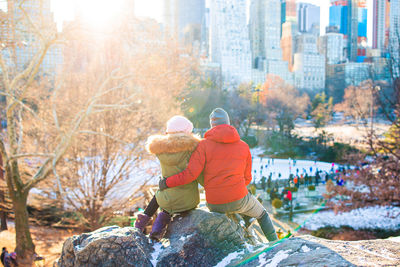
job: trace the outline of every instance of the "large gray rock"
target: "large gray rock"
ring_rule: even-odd
[[[238,265],[243,266],[366,266],[370,265],[379,266],[400,266],[400,244],[390,240],[356,241],[357,242],[333,241],[307,236],[286,239],[270,247],[262,242],[258,235],[251,236],[243,229],[235,218],[229,218],[222,214],[212,213],[202,210],[195,210],[185,215],[174,218],[169,227],[165,237],[161,243],[151,243],[147,237],[132,227],[120,228],[115,226],[102,228],[94,232],[72,237],[65,242],[57,267],[74,266],[216,266]]]
[[[176,217],[170,225],[165,236],[169,243],[157,256],[157,266],[212,266],[216,264],[227,255],[232,252],[242,249],[246,243],[258,244],[263,241],[257,236],[250,236],[240,225],[234,216],[232,220],[223,214],[207,212],[203,210],[198,209],[190,212],[189,216]]]
[[[233,266],[287,266],[316,266],[314,267],[332,266],[400,266],[400,243],[389,240],[391,239],[381,240],[347,241],[341,241],[327,240],[307,235],[283,240],[274,246],[270,247],[266,246],[262,246],[254,248],[252,253],[247,253],[247,251],[231,260],[229,256],[223,261],[228,265]]]
[[[57,264],[64,267],[81,266],[86,266],[90,267],[101,266],[105,267],[108,266],[152,266],[149,256],[153,249],[151,244],[147,238],[141,232],[134,228],[122,228],[115,226],[102,228],[90,233],[86,233],[68,238],[64,243],[61,256]]]

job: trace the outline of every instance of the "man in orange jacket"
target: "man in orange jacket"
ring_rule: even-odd
[[[205,139],[200,142],[196,149],[192,154],[190,160],[186,169],[180,173],[169,177],[160,181],[160,190],[181,185],[187,184],[193,181],[203,172],[207,205],[211,212],[230,213],[237,213],[252,217],[257,219],[264,234],[269,241],[274,241],[278,239],[275,230],[267,212],[260,202],[252,195],[248,191],[246,186],[251,182],[252,178],[251,174],[252,160],[251,154],[248,145],[242,141],[236,129],[230,125],[228,114],[222,108],[216,108],[210,115],[210,123],[212,128],[205,133]]]

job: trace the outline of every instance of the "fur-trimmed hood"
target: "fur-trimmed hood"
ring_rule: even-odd
[[[193,152],[196,148],[201,139],[199,136],[192,134],[178,133],[174,133],[176,134],[156,135],[150,136],[147,141],[146,146],[146,150],[152,154],[156,155],[166,153],[175,153],[188,151],[189,152]]]

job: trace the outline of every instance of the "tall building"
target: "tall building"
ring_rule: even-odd
[[[204,17],[206,12],[205,0],[164,0],[164,22],[167,28],[172,34],[177,34],[181,39],[185,39],[185,35],[192,35],[197,33],[197,37],[194,38],[200,41],[201,37],[201,27],[204,21]]]
[[[347,15],[347,54],[350,61],[357,61],[358,38],[358,9],[356,3],[357,0],[348,0]]]
[[[345,61],[344,50],[345,44],[344,35],[340,33],[330,32],[325,34],[325,35],[321,37],[320,48],[320,52],[324,55],[325,55],[327,65],[343,63]]]
[[[33,0],[8,1],[7,6],[8,10],[7,15],[7,32],[3,34],[5,39],[11,39],[20,45],[9,47],[1,52],[7,60],[7,64],[20,70],[25,68],[31,61],[41,47],[40,36],[42,34],[54,34],[57,30],[53,15],[50,8],[50,0],[37,1]],[[52,75],[63,62],[62,49],[60,45],[52,45],[47,51],[47,52],[40,67],[40,71]],[[11,58],[10,54],[16,55]],[[14,50],[12,53],[10,49]]]
[[[395,61],[397,66],[393,66],[392,69],[393,73],[395,77],[400,77],[399,63],[400,61],[400,0],[391,0],[390,5],[390,22],[389,45],[389,50],[391,54],[391,55]]]
[[[282,28],[284,23],[287,22],[297,22],[297,16],[296,12],[297,12],[296,0],[281,0],[281,6],[280,11],[281,9],[281,16],[280,14],[281,19],[280,26],[281,34],[283,33]]]
[[[386,16],[390,17],[388,16],[390,15],[386,13],[387,11],[387,4],[390,2],[387,0],[374,0],[373,3],[373,38],[372,47],[375,49],[380,49],[381,51],[385,50],[385,43],[387,27],[386,22]]]
[[[357,62],[362,62],[366,56],[367,36],[367,15],[366,0],[331,0],[329,24],[330,27],[337,27],[340,33],[344,34],[346,40],[346,56],[351,61]]]
[[[320,7],[318,6],[307,3],[299,3],[298,8],[298,22],[299,32],[306,33],[314,33],[319,35],[320,27]]]
[[[253,81],[259,81],[260,77],[265,80],[266,74],[274,74],[279,76],[287,82],[289,83],[293,83],[293,76],[289,71],[289,62],[282,60],[282,53],[280,40],[281,34],[281,0],[271,0],[267,1],[263,0],[252,0],[250,4],[250,19],[249,24],[251,48],[252,48],[252,65],[256,70],[253,71]]]
[[[221,64],[221,72],[225,82],[230,84],[243,82],[251,80],[251,54],[249,36],[247,25],[246,10],[246,0],[215,0],[210,2],[210,55],[212,62]]]
[[[298,26],[296,22],[288,21],[283,24],[282,29],[281,47],[282,51],[282,58],[283,60],[288,62],[289,70],[292,71],[293,65],[293,58],[295,51],[295,44],[294,42],[298,33]]]
[[[296,37],[296,52],[294,55],[294,64],[293,69],[294,73],[295,85],[297,88],[312,91],[317,90],[321,90],[325,88],[325,56],[319,53],[317,45],[317,36],[313,34],[303,34]]]
[[[288,21],[296,21],[297,19],[297,9],[296,0],[281,0],[281,24],[282,24]]]

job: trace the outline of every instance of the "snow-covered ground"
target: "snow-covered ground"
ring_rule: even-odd
[[[281,174],[281,179],[287,179],[291,173],[296,174],[298,169],[298,174],[302,174],[315,175],[316,170],[324,171],[329,173],[332,169],[332,166],[334,171],[339,167],[337,164],[317,161],[303,160],[284,159],[280,159],[262,158],[257,156],[263,153],[263,151],[261,148],[250,149],[253,158],[252,165],[252,171],[253,179],[260,180],[262,176],[268,177],[272,172],[272,180],[279,179],[279,174]]]
[[[396,230],[400,229],[400,208],[394,207],[370,207],[366,208],[358,209],[348,212],[335,214],[333,211],[324,211],[314,214],[300,214],[295,216],[294,221],[300,225],[304,223],[304,228],[311,230],[316,230],[323,227],[329,226],[334,227],[349,226],[356,230],[361,229],[375,229]]]

